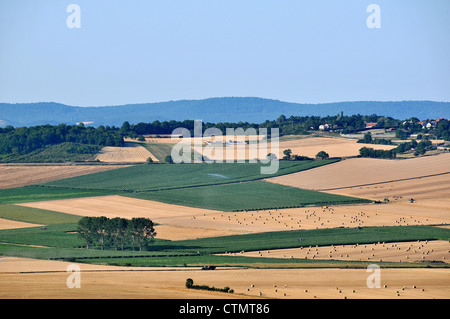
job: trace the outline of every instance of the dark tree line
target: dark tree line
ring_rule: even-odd
[[[123,146],[124,143],[122,135],[114,128],[106,128],[102,126],[97,128],[91,127],[87,127],[83,125],[69,125],[61,124],[57,126],[48,125],[14,128],[9,126],[0,130],[0,155],[11,154],[26,154],[49,145],[55,145],[68,142],[87,145],[108,146]],[[89,148],[83,147],[74,147],[72,152],[89,152]]]
[[[144,140],[143,135],[152,134],[171,134],[177,128],[186,128],[194,135],[194,120],[176,121],[171,121],[155,121],[151,123],[145,123],[131,124],[125,121],[120,128],[113,126],[100,126],[96,128],[90,126],[61,124],[56,126],[48,125],[15,128],[11,126],[0,128],[0,155],[12,154],[23,155],[50,145],[54,145],[69,142],[85,145],[110,146],[124,146],[124,136]],[[341,113],[333,116],[292,116],[288,118],[282,114],[278,119],[257,124],[245,122],[231,123],[227,122],[221,123],[203,123],[202,132],[211,127],[219,129],[225,136],[227,128],[241,128],[245,130],[250,128],[259,129],[266,128],[269,136],[272,128],[278,128],[280,135],[299,134],[307,134],[312,130],[318,130],[320,125],[329,124],[335,130],[342,133],[352,133],[363,130],[368,122],[378,123],[380,128],[394,128],[398,137],[405,140],[410,134],[417,133],[430,134],[430,137],[446,140],[450,140],[450,121],[445,119],[440,120],[435,127],[424,129],[417,118],[413,118],[406,121],[402,121],[389,117],[374,115],[356,115],[346,116]],[[90,149],[79,147],[73,149],[73,152],[87,153]],[[371,143],[387,143],[367,136],[363,139],[371,139]]]
[[[402,153],[414,149],[414,156],[423,155],[427,152],[426,151],[434,148],[430,140],[425,140],[418,142],[415,139],[410,142],[400,144],[395,148],[391,150],[376,150],[372,148],[363,147],[359,151],[361,157],[378,158],[387,159],[391,159],[396,158],[396,154]]]
[[[110,219],[103,216],[101,217],[84,217],[79,220],[77,231],[80,237],[86,241],[86,248],[89,249],[94,246],[100,247],[100,249],[109,249],[122,250],[130,248],[134,250],[137,249],[140,251],[147,248],[149,243],[156,235],[153,222],[147,218],[133,218],[130,220],[118,217]]]
[[[267,128],[270,134],[270,128],[279,128],[280,135],[297,134],[304,134],[310,130],[318,130],[320,125],[325,124],[330,124],[341,130],[344,133],[350,133],[365,129],[365,122],[375,122],[379,123],[380,127],[400,127],[402,122],[393,118],[374,115],[358,115],[344,116],[342,113],[334,116],[291,116],[288,118],[282,114],[278,119],[272,121],[268,120],[260,124],[246,122],[230,123],[231,122],[217,123],[203,123],[202,131],[214,127],[218,129],[225,135],[227,128],[242,128],[245,130],[249,128],[259,129],[262,128]],[[136,138],[141,135],[152,134],[171,134],[174,129],[181,127],[188,129],[193,136],[194,124],[194,120],[187,120],[183,121],[170,121],[132,124],[125,122],[120,129],[121,134]]]

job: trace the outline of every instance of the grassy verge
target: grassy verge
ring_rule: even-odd
[[[205,265],[213,265],[217,267],[230,267],[263,268],[281,268],[285,269],[290,268],[365,268],[374,262],[356,261],[322,260],[310,260],[294,258],[290,259],[235,256],[226,256],[204,255],[202,256],[184,256],[162,257],[115,258],[101,259],[103,258],[93,259],[84,259],[80,262],[108,265],[123,266],[146,267],[201,267]],[[420,268],[425,267],[446,268],[450,267],[450,265],[445,264],[421,263],[376,262],[380,267],[391,268]]]
[[[110,195],[116,193],[111,191],[106,191],[82,189],[55,188],[35,186],[25,186],[25,187],[6,189],[0,189],[0,204],[24,203],[27,202],[41,201],[63,199]]]

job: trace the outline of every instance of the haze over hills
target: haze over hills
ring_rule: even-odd
[[[407,119],[414,117],[421,119],[450,118],[450,102],[418,101],[391,101],[386,102],[374,101],[340,102],[333,103],[311,104],[292,103],[275,100],[252,97],[225,97],[199,100],[185,100],[151,103],[121,105],[117,106],[79,107],[50,102],[28,103],[0,103],[0,127],[11,125],[15,127],[40,125],[47,124],[55,125],[63,123],[70,124],[81,122],[88,122],[95,126],[101,125],[120,126],[125,120],[133,124],[141,122],[165,121],[202,120],[206,122],[241,122],[261,123],[267,120],[274,120],[283,114],[287,117],[292,116],[318,116],[335,115],[342,112],[346,115],[360,114],[365,115],[375,114],[400,119]]]

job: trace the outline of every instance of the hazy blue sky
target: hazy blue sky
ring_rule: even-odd
[[[230,96],[254,96],[303,103],[366,100],[423,100],[450,101],[450,0],[307,0],[130,0],[126,1],[100,0],[0,0],[0,102],[28,102],[51,101],[72,105],[93,106]],[[81,7],[81,29],[71,29],[66,26],[67,6],[73,2]],[[368,5],[373,3],[381,7],[381,29],[369,29],[366,24]]]

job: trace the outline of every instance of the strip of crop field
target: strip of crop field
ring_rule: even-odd
[[[300,189],[293,187],[259,181],[254,182],[237,183],[208,187],[195,187],[170,190],[164,190],[156,192],[128,193],[126,196],[175,204],[224,211],[238,211],[251,210],[274,209],[301,207],[312,205],[332,205],[341,204],[364,203],[370,202],[369,200]]]
[[[321,246],[351,244],[366,244],[382,242],[392,242],[422,240],[450,240],[450,229],[427,226],[405,226],[354,228],[344,228],[309,230],[286,231],[228,236],[179,241],[155,240],[149,247],[148,251],[135,251],[127,250],[123,251],[91,249],[77,249],[85,244],[74,232],[77,224],[65,224],[63,225],[51,225],[44,229],[40,227],[0,231],[0,243],[8,243],[9,245],[0,246],[0,255],[40,258],[81,258],[112,258],[117,257],[142,258],[146,257],[147,265],[152,265],[153,257],[160,258],[172,258],[176,256],[193,256],[200,257],[218,253],[290,248],[314,246]],[[16,245],[37,245],[53,248],[48,248],[17,246]],[[167,259],[164,264],[161,260],[160,265],[170,265],[172,261]],[[145,259],[136,263],[145,263]]]
[[[261,174],[261,163],[215,163],[181,164],[162,164],[142,165],[120,168],[113,171],[100,172],[82,176],[44,183],[39,185],[50,187],[60,187],[76,189],[117,190],[140,191],[138,192],[182,188],[198,186],[216,185],[256,180],[293,173],[305,170],[336,162],[337,159],[312,161],[312,160],[293,162],[295,161],[280,161],[278,171],[273,174]]]
[[[173,146],[173,144],[163,143],[139,143],[144,147],[153,155],[159,160],[157,161],[164,163],[166,157],[171,155],[171,151]]]
[[[106,191],[82,189],[55,188],[36,186],[25,186],[25,187],[5,189],[0,189],[0,204],[24,203],[25,202],[41,201],[61,199],[75,198],[95,196],[101,196],[115,194],[113,191]]]

